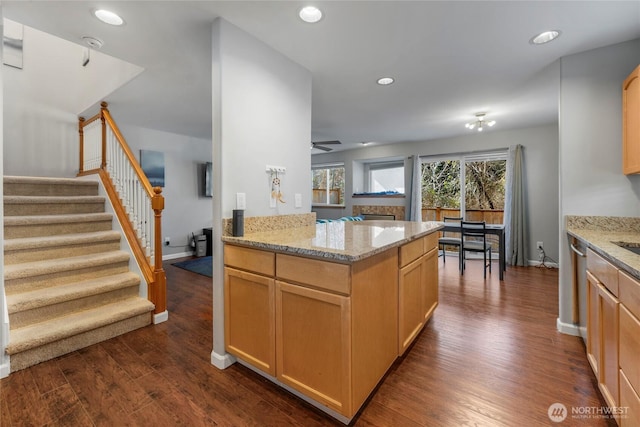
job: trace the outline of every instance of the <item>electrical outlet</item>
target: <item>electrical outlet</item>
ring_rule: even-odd
[[[169,246],[170,244],[170,237],[165,237],[164,242],[165,242],[165,246]]]
[[[543,243],[542,241],[538,241],[536,245],[537,249],[539,250],[543,249]]]

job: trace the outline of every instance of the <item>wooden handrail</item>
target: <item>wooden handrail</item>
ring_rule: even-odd
[[[164,198],[160,187],[153,188],[125,140],[107,108],[108,104],[102,101],[100,113],[88,119],[79,118],[80,158],[79,176],[94,173],[98,174],[113,205],[115,213],[123,229],[124,234],[129,243],[135,258],[148,285],[148,298],[155,306],[154,314],[163,313],[166,309],[166,275],[162,267],[162,237],[161,220],[164,207]],[[153,266],[125,208],[107,168],[107,126],[108,126],[137,177],[138,181],[149,200],[154,215],[153,234],[154,261]],[[84,170],[84,128],[98,119],[101,119],[101,159],[99,169],[89,170]]]
[[[106,103],[102,103],[105,104],[101,110],[102,111],[106,122],[111,128],[117,140],[129,161],[131,163],[138,178],[142,183],[147,194],[151,198],[153,198],[155,194],[153,188],[141,167],[129,147],[112,117],[106,107]]]

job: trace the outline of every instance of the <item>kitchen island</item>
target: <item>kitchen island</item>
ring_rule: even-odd
[[[225,349],[241,362],[341,421],[347,424],[355,415],[394,361],[406,351],[432,315],[438,303],[437,231],[443,226],[429,222],[379,221],[345,222],[341,221],[275,231],[251,233],[243,237],[224,237],[225,289]]]

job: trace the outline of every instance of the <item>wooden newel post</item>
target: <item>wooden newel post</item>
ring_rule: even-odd
[[[107,105],[108,107],[108,103],[103,101],[100,105],[101,105],[101,112],[100,116],[102,128],[102,152],[101,169],[106,169],[106,124],[104,112],[107,111],[108,113]]]
[[[85,118],[83,117],[79,117],[79,123],[78,127],[79,135],[79,170],[78,175],[82,174],[84,170],[83,166],[84,160],[84,134],[83,130]]]
[[[155,304],[155,313],[157,314],[166,311],[166,276],[162,266],[162,230],[161,223],[162,211],[164,208],[164,198],[161,193],[163,188],[154,186],[153,190],[155,194],[152,199],[152,208],[154,211],[154,264],[154,285],[150,291],[150,301]]]

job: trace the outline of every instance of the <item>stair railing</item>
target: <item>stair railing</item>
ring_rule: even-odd
[[[78,176],[93,174],[98,174],[114,207],[115,212],[122,226],[126,237],[148,285],[148,299],[155,304],[155,314],[163,313],[166,309],[166,276],[162,266],[161,218],[164,207],[164,198],[160,187],[152,187],[149,181],[125,140],[108,110],[106,102],[102,102],[100,112],[89,119],[79,118],[79,150],[80,156]]]

